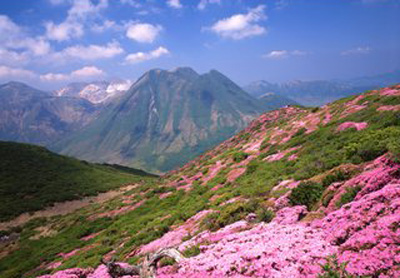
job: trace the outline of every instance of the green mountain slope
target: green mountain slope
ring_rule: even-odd
[[[71,158],[55,154],[42,147],[32,145],[0,141],[0,221],[8,220],[22,213],[39,210],[56,202],[59,202],[76,199],[117,188],[124,184],[138,182],[150,176],[147,173],[138,171],[131,173],[131,169],[126,169],[109,166],[91,164]]]
[[[59,152],[92,161],[98,161],[123,164],[155,171],[166,171],[182,164],[232,135],[246,126],[249,121],[265,110],[266,105],[253,98],[225,76],[214,70],[202,75],[198,74],[190,68],[179,68],[171,71],[159,70],[152,70],[143,75],[120,100],[103,111],[99,118],[75,134],[56,144],[52,148]]]

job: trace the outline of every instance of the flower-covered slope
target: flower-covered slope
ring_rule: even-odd
[[[178,248],[186,258],[177,265],[167,261],[160,261],[158,278],[199,277],[319,277],[332,277],[328,273],[369,277],[400,277],[400,115],[397,107],[400,103],[400,85],[389,88],[371,91],[318,108],[310,109],[291,106],[264,114],[235,136],[181,168],[167,175],[157,182],[140,186],[105,204],[95,204],[74,214],[30,223],[15,233],[19,239],[10,242],[0,254],[0,277],[27,277],[66,278],[87,277],[111,278],[99,260],[114,258],[121,262],[133,264],[140,263],[144,255],[168,247]],[[41,254],[32,258],[26,254]]]

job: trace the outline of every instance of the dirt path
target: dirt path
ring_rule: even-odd
[[[19,226],[24,224],[33,219],[41,217],[49,217],[59,215],[64,215],[72,212],[76,210],[87,206],[92,203],[102,203],[126,192],[136,187],[138,185],[127,185],[129,186],[122,187],[118,190],[109,191],[104,193],[101,193],[96,196],[90,197],[86,197],[82,199],[58,203],[56,203],[52,206],[42,210],[37,211],[32,214],[24,213],[20,215],[16,218],[12,220],[5,222],[0,222],[0,230],[6,230],[10,228]]]

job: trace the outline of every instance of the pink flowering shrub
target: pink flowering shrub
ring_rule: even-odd
[[[197,229],[200,221],[208,214],[212,212],[212,210],[205,210],[198,213],[194,216],[189,219],[182,225],[173,230],[166,233],[160,238],[145,245],[141,247],[138,253],[142,254],[156,251],[163,248],[176,246],[181,243],[182,239],[186,236],[194,233]]]
[[[364,122],[359,123],[351,122],[347,122],[340,124],[337,129],[338,131],[342,131],[350,128],[354,128],[358,131],[359,131],[368,127],[368,123]]]

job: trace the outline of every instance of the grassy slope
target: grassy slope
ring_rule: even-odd
[[[32,145],[7,142],[0,142],[0,221],[8,220],[22,213],[39,210],[55,202],[59,202],[76,199],[117,188],[123,184],[137,182],[148,175],[144,172],[138,171],[131,174],[127,170],[114,167],[91,164],[71,158],[55,154],[42,147]]]
[[[271,189],[285,179],[305,180],[321,175],[325,176],[323,183],[331,183],[341,177],[326,174],[335,167],[349,162],[359,166],[365,161],[370,161],[388,151],[398,156],[400,152],[398,140],[400,133],[400,113],[394,111],[378,112],[377,108],[383,105],[400,105],[400,96],[380,96],[378,92],[372,92],[359,101],[352,97],[338,101],[322,109],[311,109],[295,108],[293,113],[288,113],[289,109],[283,109],[268,113],[252,123],[250,127],[206,154],[165,177],[161,183],[147,183],[126,193],[126,197],[134,204],[144,200],[141,206],[133,210],[112,217],[104,217],[88,221],[87,218],[93,215],[126,207],[130,205],[117,198],[103,205],[95,204],[76,213],[66,216],[32,221],[23,228],[15,251],[11,250],[9,255],[0,260],[0,276],[5,278],[18,277],[33,277],[40,273],[48,273],[44,266],[53,262],[63,262],[59,268],[98,266],[101,257],[114,249],[116,259],[132,263],[141,258],[127,255],[136,248],[162,236],[174,225],[182,223],[197,212],[209,208],[219,210],[220,213],[212,214],[202,227],[215,229],[236,221],[252,211],[257,211],[267,206],[269,197],[278,197],[286,192],[285,190],[272,192]],[[286,158],[275,161],[268,162],[263,159],[280,151],[287,150],[295,146],[301,147],[296,151],[298,158],[289,162]],[[333,116],[326,125],[319,121],[315,126],[315,130],[308,133],[302,128],[293,124],[297,121],[307,121],[326,117],[328,112]],[[338,126],[345,121],[368,122],[368,128],[361,130],[349,129],[341,132],[337,131]],[[236,166],[245,168],[244,174],[234,181],[227,183],[227,173]],[[216,162],[222,162],[223,166],[213,178],[207,182],[193,177],[201,172],[207,177],[220,164]],[[84,247],[89,249],[64,260],[56,254]],[[36,228],[44,226],[54,231],[52,236],[45,236],[39,239],[31,239],[40,232]],[[220,206],[221,203],[239,195],[252,201],[246,204],[239,202]],[[175,187],[186,185],[183,176],[193,181],[190,191],[178,190]],[[350,106],[365,104],[365,108],[345,115]],[[245,147],[262,140],[261,147],[247,152]],[[254,155],[252,161],[246,165],[238,165],[247,155]],[[96,237],[88,241],[83,241],[79,238],[94,233],[100,233]],[[275,143],[272,139],[278,129],[285,131]],[[159,195],[166,192],[171,192],[167,198],[160,199]],[[289,134],[291,138],[284,144],[281,140]],[[317,195],[314,201],[320,201],[321,196]],[[216,190],[209,190],[217,185]]]

